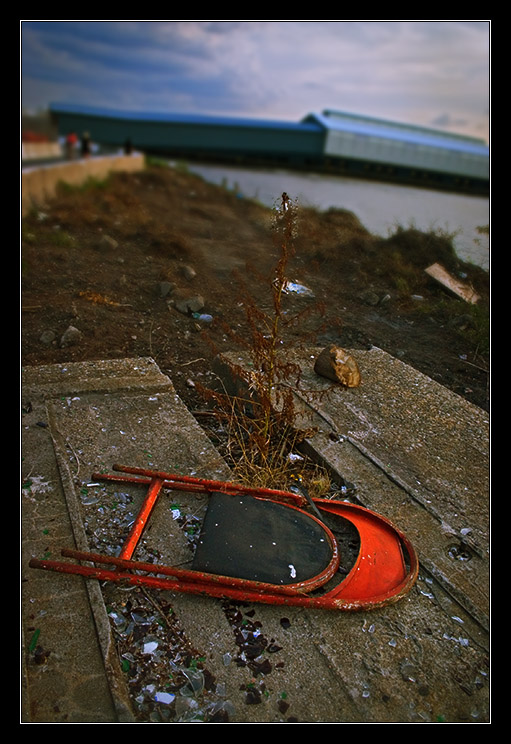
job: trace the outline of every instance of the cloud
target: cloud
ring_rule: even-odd
[[[488,125],[489,73],[489,21],[267,21],[22,21],[22,99],[24,107],[43,107],[53,100],[143,111],[203,113],[298,120],[310,112],[329,108],[428,125],[442,120],[462,131],[483,131]]]

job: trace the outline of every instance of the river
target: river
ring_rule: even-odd
[[[412,227],[425,232],[431,231],[454,234],[453,242],[457,255],[463,260],[480,266],[489,272],[490,266],[490,251],[488,234],[477,229],[489,225],[490,209],[489,198],[463,195],[420,188],[311,173],[307,174],[283,170],[264,170],[227,167],[189,163],[188,168],[208,181],[237,191],[247,198],[253,198],[267,206],[275,206],[281,193],[285,192],[300,204],[326,210],[333,207],[352,211],[371,233],[384,237],[394,232],[397,227],[406,228]]]

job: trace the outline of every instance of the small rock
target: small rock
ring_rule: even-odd
[[[451,319],[449,322],[450,327],[454,328],[461,331],[472,330],[476,327],[474,319],[471,315],[467,314],[462,314],[464,315],[457,316]]]
[[[191,266],[187,265],[185,265],[181,267],[181,272],[184,278],[185,278],[190,281],[195,278],[196,274],[196,273],[195,269]]]
[[[361,381],[361,377],[358,365],[354,357],[345,350],[332,344],[324,349],[316,360],[314,370],[319,375],[340,383],[347,387],[356,387],[360,385]]]
[[[101,238],[99,242],[99,247],[102,248],[108,248],[115,249],[118,247],[118,243],[115,239],[110,236],[105,234]]]
[[[173,283],[169,281],[162,281],[160,284],[160,295],[161,297],[165,297],[169,295],[170,293],[176,289],[176,285]]]
[[[50,346],[56,339],[56,335],[53,331],[49,330],[44,332],[43,332],[41,336],[40,337],[40,341],[45,345]]]
[[[82,333],[78,329],[73,326],[69,326],[61,338],[60,343],[61,348],[63,348],[75,345],[79,343],[82,337]]]
[[[175,308],[177,310],[181,313],[187,315],[191,315],[194,313],[200,313],[205,306],[204,298],[198,294],[190,294],[187,292],[178,289],[173,292],[171,301]]]
[[[371,290],[367,290],[358,296],[364,303],[370,306],[377,306],[380,301],[380,297],[375,291]]]

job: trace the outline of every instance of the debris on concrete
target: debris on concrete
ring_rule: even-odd
[[[471,286],[450,274],[440,263],[435,263],[425,269],[426,273],[459,297],[472,304],[475,304],[479,301],[480,297]]]
[[[346,391],[315,378],[312,365],[304,364],[305,387],[327,388],[333,399],[321,402],[322,428],[315,446],[344,482],[352,483],[357,501],[407,529],[420,551],[421,566],[417,584],[404,600],[367,613],[329,613],[308,609],[226,601],[114,584],[79,580],[56,573],[28,570],[31,557],[55,555],[63,543],[116,552],[117,539],[144,498],[140,488],[92,485],[89,476],[116,460],[219,479],[229,478],[228,468],[176,393],[171,382],[152,361],[138,358],[26,368],[23,375],[23,604],[24,672],[23,721],[34,723],[221,722],[244,723],[428,723],[484,723],[489,721],[489,642],[486,618],[487,537],[483,501],[488,491],[481,470],[485,463],[484,413],[380,351],[356,352],[367,385]],[[177,563],[189,558],[191,533],[206,501],[195,493],[180,492],[178,498],[163,499],[158,516],[141,542],[141,559]],[[438,418],[440,429],[432,425],[432,440],[424,439],[425,426]],[[429,472],[443,442],[441,467]],[[326,419],[331,419],[339,436],[334,439]],[[394,405],[383,409],[379,403],[395,399]]]

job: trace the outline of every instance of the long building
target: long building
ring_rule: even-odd
[[[489,188],[489,148],[482,140],[432,129],[328,110],[318,114],[311,113],[299,122],[176,114],[149,114],[106,110],[74,105],[52,104],[50,111],[61,137],[72,131],[79,133],[88,132],[93,142],[104,148],[121,148],[128,140],[133,147],[149,154],[191,160],[224,162],[250,165],[297,168],[405,183],[421,184],[433,188],[445,188],[474,193],[487,193]]]

